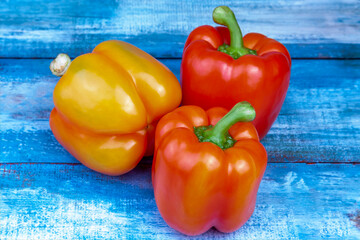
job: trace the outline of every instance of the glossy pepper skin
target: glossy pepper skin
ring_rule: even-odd
[[[197,106],[183,106],[164,116],[157,125],[155,136],[155,151],[152,169],[152,177],[155,199],[159,210],[166,223],[173,228],[187,235],[197,235],[205,232],[213,226],[221,232],[233,232],[243,225],[250,217],[254,210],[258,188],[267,164],[267,154],[259,140],[257,132],[252,123],[244,122],[234,123],[240,121],[250,121],[255,116],[253,109],[250,104],[245,102],[237,104],[224,118],[222,118],[228,111],[224,108],[216,107],[206,111]],[[243,116],[235,120],[228,115],[233,116],[236,111],[240,112]],[[233,141],[230,145],[227,145],[230,137],[227,132],[229,132]],[[212,125],[216,127],[200,127]]]
[[[183,93],[183,105],[196,105],[206,109],[217,106],[225,107],[230,110],[238,101],[248,101],[254,106],[257,116],[253,123],[257,130],[261,139],[266,135],[279,113],[285,98],[290,78],[291,58],[285,46],[275,40],[258,33],[249,33],[243,38],[233,13],[229,8],[223,6],[215,9],[213,15],[214,21],[227,27],[200,26],[191,32],[185,44],[181,66],[181,78]]]
[[[165,114],[176,108],[181,103],[181,86],[172,72],[150,55],[130,44],[122,41],[111,40],[102,43],[95,47],[92,53],[82,55],[76,58],[54,88],[53,98],[55,106],[50,116],[50,126],[54,135],[64,148],[70,152],[73,156],[85,165],[94,170],[109,175],[120,175],[133,169],[144,155],[152,155],[154,142],[154,131],[157,121]]]

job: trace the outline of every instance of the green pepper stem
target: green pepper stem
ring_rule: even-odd
[[[243,48],[243,39],[242,33],[237,21],[233,12],[229,7],[225,6],[219,6],[214,9],[213,14],[213,18],[214,22],[219,24],[222,25],[227,26],[230,32],[231,41],[230,46],[233,48],[240,49],[238,48]]]
[[[254,120],[256,114],[254,109],[250,103],[245,101],[236,104],[223,118],[219,120],[217,124],[212,128],[209,129],[204,132],[204,136],[205,138],[219,146],[223,146],[226,141],[227,141],[226,137],[230,128],[237,122],[248,122]]]
[[[245,47],[244,46],[242,33],[237,21],[233,12],[229,7],[225,6],[219,6],[214,9],[213,14],[213,18],[214,22],[218,23],[218,24],[226,26],[229,30],[230,34],[230,46],[226,45],[220,46],[218,50],[222,52],[227,53],[235,59],[248,54],[256,55],[256,51]]]

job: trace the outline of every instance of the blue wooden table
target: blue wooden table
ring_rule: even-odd
[[[0,239],[151,239],[177,239],[185,237],[167,226],[161,217],[155,204],[151,182],[151,158],[143,159],[136,169],[120,177],[109,177],[90,170],[82,165],[62,148],[51,133],[48,121],[50,111],[53,107],[52,92],[58,78],[51,75],[48,66],[52,59],[60,52],[68,53],[72,58],[89,51],[100,42],[110,39],[118,39],[128,41],[158,58],[179,77],[182,49],[187,36],[198,25],[212,24],[211,13],[214,7],[226,3],[217,1],[114,1],[16,0],[0,2]],[[269,163],[259,190],[255,212],[248,222],[239,230],[230,234],[222,234],[213,229],[198,238],[253,239],[360,239],[360,2],[356,0],[306,1],[236,1],[226,2],[235,12],[244,32],[260,32],[284,43],[290,52],[293,60],[289,91],[280,114],[269,133],[262,142],[268,151]]]

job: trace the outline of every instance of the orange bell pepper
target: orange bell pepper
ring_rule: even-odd
[[[212,108],[205,112],[202,108],[195,106],[183,106],[164,116],[157,125],[155,136],[155,151],[152,169],[152,178],[156,203],[162,216],[169,226],[187,235],[197,235],[205,232],[213,226],[222,232],[231,232],[236,230],[248,220],[254,211],[258,188],[267,164],[267,155],[265,149],[259,141],[257,132],[253,124],[249,122],[255,118],[255,110],[248,102],[238,103],[228,114],[226,109],[218,107]]]
[[[50,126],[55,137],[65,149],[86,166],[96,171],[109,175],[119,175],[127,172],[136,166],[145,153],[153,155],[154,128],[159,118],[176,108],[181,103],[181,88],[179,82],[171,71],[150,55],[130,44],[122,41],[111,40],[102,43],[95,47],[92,53],[81,55],[74,60],[54,89],[53,98],[55,106],[50,116]]]

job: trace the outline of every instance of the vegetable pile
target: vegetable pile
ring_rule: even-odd
[[[134,168],[144,156],[153,156],[152,177],[155,199],[160,213],[169,226],[187,235],[199,235],[214,227],[222,232],[233,232],[242,226],[251,216],[255,208],[257,192],[267,164],[267,153],[260,141],[268,132],[279,113],[289,85],[291,62],[290,56],[284,45],[259,33],[249,33],[243,37],[233,12],[227,6],[219,6],[213,12],[213,20],[224,27],[200,26],[191,32],[185,44],[181,66],[181,86],[172,72],[149,54],[126,42],[112,40],[101,43],[90,53],[79,56],[72,63],[67,55],[61,54],[51,64],[50,68],[54,74],[61,77],[54,90],[53,98],[55,106],[50,115],[50,127],[55,137],[65,149],[86,166],[101,173],[114,176],[123,174]]]

